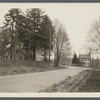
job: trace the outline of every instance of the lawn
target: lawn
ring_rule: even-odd
[[[51,66],[51,67],[46,66],[42,67],[41,65],[41,67],[33,66],[24,66],[16,67],[12,66],[10,67],[0,67],[0,76],[14,75],[23,74],[29,73],[42,72],[47,71],[60,69],[64,69],[66,67],[60,67],[62,66],[55,67]]]
[[[40,72],[48,71],[52,70],[63,69],[67,67],[61,66],[54,67],[54,65],[55,64],[51,63],[50,67],[48,62],[40,61],[24,61],[10,60],[1,60],[0,63],[0,76],[16,75],[21,74],[31,73]]]

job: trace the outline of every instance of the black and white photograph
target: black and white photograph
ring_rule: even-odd
[[[32,94],[36,93],[54,94],[62,93],[63,94],[74,93],[78,94],[79,93],[93,93],[100,93],[100,3],[0,3],[0,94],[11,93],[32,93]]]

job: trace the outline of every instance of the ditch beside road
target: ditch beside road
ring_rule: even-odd
[[[84,84],[85,84],[85,83],[93,71],[94,70],[90,69],[92,70],[89,69],[85,70],[74,76],[70,76],[68,77],[64,80],[57,84],[53,84],[53,86],[51,86],[44,90],[40,91],[41,92],[48,92],[52,93],[57,92],[63,92],[61,93],[66,92],[77,92],[80,87]]]
[[[69,77],[57,84],[54,84],[46,89],[39,92],[48,92],[52,93],[57,92],[100,92],[100,69],[92,69],[90,70],[85,70],[79,73],[78,75],[74,76],[70,77],[72,76]]]
[[[95,69],[92,73],[88,79],[85,84],[84,84],[79,88],[77,92],[100,92],[100,69]]]

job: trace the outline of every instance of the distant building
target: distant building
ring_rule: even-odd
[[[71,66],[72,64],[72,58],[67,58],[66,63],[66,65]]]
[[[8,60],[21,60],[19,61],[29,60],[29,55],[27,51],[23,49],[21,44],[19,44],[16,46],[16,50],[14,46],[11,50],[10,45],[7,47],[8,49],[3,55],[1,59]],[[35,61],[41,61],[42,60],[41,57],[41,50],[40,49],[36,49],[36,57]],[[33,56],[31,53],[31,58],[30,58],[32,61],[32,56]]]
[[[28,51],[27,51],[23,49],[23,45],[24,44],[20,43],[15,47],[17,48],[13,47],[11,48],[13,49],[10,48],[11,44],[9,45],[7,45],[7,50],[6,51],[1,58],[1,59],[6,60],[17,60],[22,61],[27,60],[33,60],[33,56],[35,56],[35,61],[43,61],[44,59],[44,53],[43,55],[44,51],[42,49],[36,48],[35,55],[33,55],[33,51],[29,53],[32,53],[30,55],[30,59],[29,59],[29,55]],[[50,60],[53,61],[54,61],[54,54],[51,50],[50,55]],[[49,52],[48,50],[46,56],[47,60],[49,60]]]
[[[90,54],[79,54],[79,56],[80,62],[82,66],[86,66],[87,67],[91,65],[91,58]]]
[[[64,57],[61,59],[61,64],[71,66],[72,64],[72,58],[68,58]]]
[[[54,54],[51,50],[50,55],[50,60],[53,61],[54,61]],[[47,59],[49,59],[49,53],[47,53]]]
[[[36,59],[34,60],[39,61],[43,61],[44,59],[44,57],[42,55],[42,50],[40,49],[36,49]]]
[[[50,52],[50,61],[54,61],[55,56],[52,50]],[[49,60],[49,51],[47,51],[46,54],[45,58],[46,56],[46,60]],[[42,60],[44,60],[44,52],[42,52],[41,57]]]
[[[28,58],[27,57],[28,57],[27,53],[23,49],[17,48],[16,52],[15,52],[15,48],[12,48],[12,54],[11,51],[9,50],[7,52],[6,51],[3,58],[4,60],[20,60],[23,61],[23,60],[27,60]],[[17,56],[15,57],[15,55]],[[16,53],[16,54],[15,54]]]

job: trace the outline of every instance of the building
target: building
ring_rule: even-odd
[[[91,64],[91,58],[90,54],[79,54],[79,59],[82,66],[84,66],[89,67]]]
[[[67,58],[66,63],[66,65],[71,66],[72,64],[72,58]]]
[[[18,43],[18,45],[16,45],[16,48],[14,47],[13,46],[11,50],[11,44],[7,45],[7,50],[6,51],[1,58],[1,59],[6,60],[18,60],[22,61],[26,60],[33,60],[33,57],[35,56],[35,61],[43,61],[44,59],[44,55],[43,57],[44,50],[37,48],[36,47],[35,55],[34,54],[33,56],[33,51],[30,52],[30,59],[29,58],[29,52],[23,49],[23,44],[22,43]],[[54,59],[54,54],[51,50],[50,55],[50,60],[53,61]],[[49,51],[47,51],[47,53],[46,57],[49,61]]]
[[[36,59],[34,60],[39,61],[43,61],[44,59],[43,58],[41,49],[36,49]]]
[[[5,53],[3,59],[6,60],[20,60],[21,61],[29,59],[28,58],[28,56],[26,52],[24,52],[26,51],[20,48],[17,48],[15,53],[15,48],[12,48],[12,52],[11,54],[11,50],[9,50],[6,52]]]
[[[1,58],[5,60],[21,60],[19,61],[29,60],[29,53],[23,49],[21,44],[19,44],[16,46],[16,50],[14,46],[11,50],[10,45],[6,48],[8,48],[6,52],[5,52]],[[35,61],[41,61],[41,50],[40,49],[36,49],[36,57]],[[30,57],[31,55],[30,59],[32,59],[32,55],[33,56],[31,53]]]
[[[64,65],[71,66],[72,64],[72,58],[63,57],[61,60],[61,64]]]

